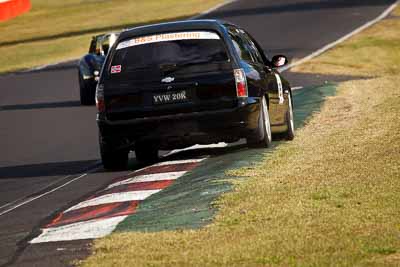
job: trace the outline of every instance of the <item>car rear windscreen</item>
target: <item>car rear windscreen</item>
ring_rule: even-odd
[[[224,44],[217,33],[208,31],[192,31],[188,32],[177,32],[143,36],[123,41],[118,44],[112,60],[110,71],[111,73],[126,72],[134,71],[139,69],[154,68],[161,68],[171,66],[213,63],[228,62],[229,58]]]

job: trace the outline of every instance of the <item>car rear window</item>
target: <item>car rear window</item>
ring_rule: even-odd
[[[110,69],[111,73],[133,71],[137,69],[150,68],[161,68],[168,65],[183,65],[225,62],[230,61],[223,42],[217,33],[208,31],[191,31],[189,32],[175,32],[144,36],[122,41],[117,46],[112,61]]]

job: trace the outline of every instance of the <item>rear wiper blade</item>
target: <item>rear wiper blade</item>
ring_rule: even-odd
[[[202,61],[191,61],[180,63],[170,63],[160,64],[159,66],[161,70],[166,71],[176,71],[188,66],[194,65],[203,64],[209,63],[209,61],[204,61],[204,60]]]
[[[128,67],[129,72],[130,71],[135,70],[147,69],[151,68],[151,65],[143,65],[141,66],[134,66]]]
[[[159,68],[164,71],[166,71],[173,70],[177,68],[177,64],[175,63],[162,63],[164,64],[159,64]]]

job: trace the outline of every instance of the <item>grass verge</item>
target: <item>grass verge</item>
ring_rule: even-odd
[[[320,111],[298,132],[294,141],[282,144],[258,166],[233,170],[226,174],[249,178],[237,183],[233,192],[223,195],[217,202],[219,211],[213,223],[199,230],[167,231],[148,233],[132,232],[115,234],[95,242],[93,255],[80,265],[87,266],[333,266],[400,266],[400,141],[400,92],[398,86],[400,82],[400,42],[398,33],[400,29],[400,19],[392,18],[384,21],[302,67],[298,71],[326,73],[345,73],[372,77],[364,80],[356,80],[343,83],[338,87],[336,96],[329,97]],[[375,56],[370,56],[376,52],[380,53]]]
[[[32,10],[28,13],[6,22],[0,23],[0,62],[4,62],[0,67],[0,72],[8,72],[44,64],[54,63],[62,60],[75,59],[80,57],[87,52],[91,36],[109,31],[115,31],[144,24],[155,23],[164,21],[184,19],[195,15],[224,1],[221,0],[188,0],[184,1],[174,0],[158,0],[136,1],[116,0],[111,1],[97,0],[86,1],[76,0],[60,1],[32,0]]]
[[[152,231],[173,230],[194,229],[203,227],[212,221],[217,210],[213,204],[220,195],[231,191],[233,186],[238,180],[247,178],[234,175],[227,175],[226,170],[244,168],[254,168],[265,156],[267,151],[270,155],[281,142],[274,142],[272,147],[268,150],[260,149],[249,149],[244,145],[240,145],[231,147],[207,149],[198,149],[179,153],[175,159],[173,155],[168,160],[197,157],[202,154],[212,156],[205,163],[196,168],[194,172],[190,172],[176,181],[170,186],[159,193],[153,195],[141,202],[135,213],[119,224],[116,230],[121,232],[132,231],[140,231],[145,232]],[[295,121],[295,128],[301,127],[310,117],[313,113],[319,110],[325,98],[335,94],[335,86],[330,83],[323,86],[309,87],[305,90],[298,90],[293,92]]]

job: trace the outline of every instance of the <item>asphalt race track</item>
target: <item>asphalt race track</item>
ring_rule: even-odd
[[[0,265],[54,266],[61,265],[74,257],[85,254],[84,242],[69,243],[71,253],[63,261],[43,255],[34,254],[25,241],[31,237],[39,225],[58,211],[71,205],[100,188],[110,183],[112,179],[128,172],[105,172],[100,166],[95,117],[95,107],[80,107],[76,63],[72,62],[30,72],[0,75],[0,261]],[[241,0],[227,5],[203,17],[217,18],[233,22],[246,28],[261,44],[268,55],[285,54],[291,59],[304,57],[327,44],[332,42],[378,16],[395,1],[389,0],[289,0],[283,1]],[[320,83],[325,79],[343,79],[343,77],[313,77],[287,72],[286,76],[294,87]],[[139,167],[132,156],[130,171]],[[18,260],[24,257],[24,263]]]

